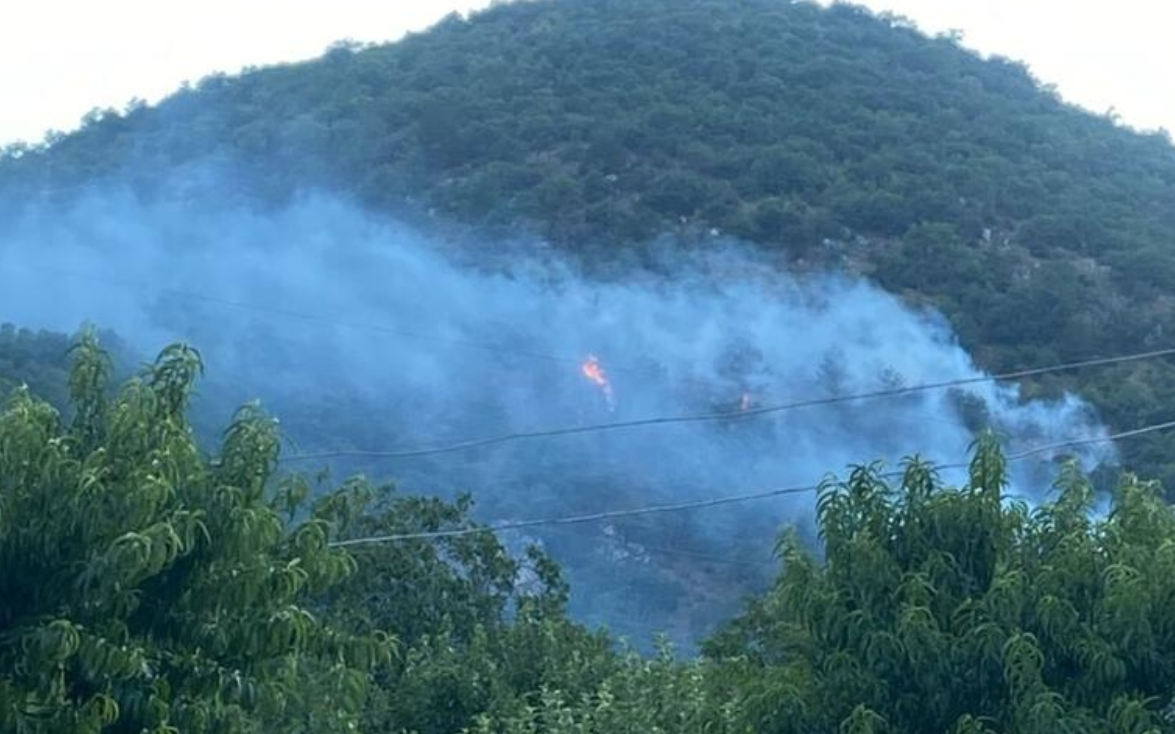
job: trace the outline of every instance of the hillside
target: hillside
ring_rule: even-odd
[[[0,404],[9,399],[17,388],[25,386],[31,394],[60,410],[67,410],[70,395],[69,371],[72,342],[68,335],[46,330],[33,331],[0,320]],[[119,379],[127,378],[139,360],[135,351],[115,334],[102,330],[100,334],[112,361],[113,375]]]
[[[783,563],[774,586],[707,646],[705,658],[691,661],[620,654],[611,639],[568,620],[568,587],[554,561],[534,546],[516,554],[469,518],[470,503],[406,496],[358,479],[316,487],[274,474],[280,442],[276,422],[252,405],[240,408],[211,453],[195,442],[187,411],[203,366],[196,351],[171,344],[132,381],[116,386],[109,381],[109,362],[92,333],[83,333],[73,350],[71,420],[64,425],[50,406],[22,393],[0,412],[0,731],[40,734],[142,731],[229,734],[324,732],[417,732],[421,734],[720,734],[1088,732],[1094,734],[1173,731],[1170,681],[1175,673],[1175,625],[1169,611],[1175,588],[1175,510],[1148,484],[1126,479],[1104,518],[1090,519],[1095,490],[1070,465],[1056,478],[1057,496],[1035,509],[1005,500],[1006,460],[989,436],[977,444],[963,485],[943,485],[934,466],[913,460],[894,484],[865,466],[821,489],[817,523],[826,548],[818,561],[790,532],[778,544]],[[391,534],[411,534],[400,543],[363,541]]]
[[[927,38],[902,21],[855,8],[760,0],[534,0],[500,5],[466,20],[456,16],[399,43],[369,48],[340,46],[313,62],[207,78],[156,106],[93,113],[79,133],[51,138],[46,146],[9,148],[0,164],[1,208],[32,196],[60,200],[94,182],[124,181],[149,194],[177,170],[191,175],[186,191],[168,187],[167,196],[202,196],[200,175],[210,168],[233,172],[216,180],[215,195],[265,205],[308,187],[342,191],[370,207],[421,221],[460,222],[482,232],[531,232],[591,259],[608,258],[667,232],[679,232],[703,244],[715,229],[777,252],[800,268],[835,266],[866,274],[894,292],[941,308],[985,369],[1000,370],[1163,346],[1174,329],[1175,150],[1165,135],[1142,135],[1064,104],[1008,59],[983,60],[948,38]],[[1072,376],[1038,387],[1046,393],[1076,385],[1117,429],[1165,419],[1175,392],[1175,367],[1154,364]],[[1175,484],[1175,441],[1155,437],[1126,446],[1128,466]]]
[[[1171,346],[1175,307],[1175,149],[1164,135],[1143,135],[1066,105],[1012,62],[977,58],[949,38],[927,38],[899,19],[784,0],[518,0],[383,47],[338,46],[316,61],[206,79],[156,106],[92,114],[79,132],[0,154],[0,732],[400,732],[468,734],[1175,732],[1175,438],[1156,433],[1121,444],[1131,470],[1110,493],[1095,466],[1104,429],[1077,399],[1051,404],[1019,399],[1077,389],[1119,430],[1172,419],[1175,363],[1154,360],[1038,379],[1024,392],[982,382],[969,358],[995,371]],[[947,379],[969,386],[874,403],[830,400],[775,420],[741,420],[733,412]],[[1084,435],[1091,453],[1049,451],[1026,458],[1018,451]],[[77,313],[117,333],[66,335]],[[937,321],[906,304],[938,306],[966,349]],[[582,430],[653,417],[654,430]]]
[[[50,332],[35,332],[25,329],[20,329],[11,324],[0,324],[0,399],[6,399],[14,389],[26,384],[30,391],[57,406],[64,406],[67,397],[69,340],[66,336]]]

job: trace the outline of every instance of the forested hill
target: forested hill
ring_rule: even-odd
[[[591,257],[677,230],[702,241],[716,230],[783,252],[799,266],[834,265],[869,274],[884,286],[941,307],[985,367],[995,370],[1163,346],[1175,330],[1175,151],[1166,135],[1142,135],[1068,105],[1010,60],[978,58],[951,38],[928,38],[904,22],[854,7],[760,0],[532,0],[499,5],[465,20],[456,16],[396,44],[367,48],[337,47],[313,62],[208,78],[156,106],[90,115],[82,130],[34,148],[11,147],[0,164],[0,190],[10,202],[27,194],[65,196],[90,181],[121,179],[145,191],[177,171],[203,172],[208,164],[231,167],[233,175],[216,179],[215,194],[240,200],[277,202],[304,186],[344,191],[377,210],[461,222],[491,231],[533,232]],[[1070,377],[1117,428],[1162,420],[1175,394],[1175,368],[1153,364]],[[1175,445],[1158,438],[1126,446],[1131,466],[1175,483]]]

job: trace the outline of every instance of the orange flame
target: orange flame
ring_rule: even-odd
[[[588,355],[587,359],[581,366],[581,372],[590,381],[599,386],[604,395],[610,409],[614,409],[614,397],[612,386],[602,365],[599,358],[594,355]]]

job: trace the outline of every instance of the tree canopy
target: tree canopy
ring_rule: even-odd
[[[123,182],[145,195],[204,198],[266,206],[309,187],[345,193],[373,209],[424,222],[458,222],[489,234],[532,232],[594,262],[672,231],[705,245],[712,230],[743,238],[787,257],[793,267],[841,267],[866,274],[892,290],[942,309],[984,368],[995,371],[1163,346],[1175,323],[1168,293],[1175,285],[1170,243],[1175,232],[1175,152],[1166,133],[1142,134],[1069,105],[1012,60],[977,56],[951,36],[927,37],[906,21],[850,5],[768,0],[533,0],[496,5],[469,18],[453,15],[426,32],[380,47],[340,44],[315,61],[205,78],[156,105],[93,112],[77,133],[51,136],[42,146],[12,146],[0,159],[0,210],[33,200],[63,200],[95,183]],[[1076,387],[1118,428],[1149,424],[1175,396],[1175,367],[1128,367],[1037,384],[1044,393]],[[1125,450],[1130,467],[1175,484],[1171,439],[1153,436]]]
[[[212,455],[197,447],[185,417],[201,364],[194,348],[173,344],[139,375],[112,392],[109,359],[87,332],[73,346],[69,409],[62,413],[18,388],[0,414],[0,730],[16,732],[372,732],[552,734],[679,732],[1174,732],[1175,626],[1168,611],[1175,596],[1175,509],[1164,502],[1157,485],[1126,475],[1106,505],[1073,464],[1062,468],[1051,498],[1033,506],[1006,494],[1006,461],[990,436],[979,440],[963,487],[944,486],[934,467],[912,456],[893,485],[878,465],[863,465],[823,486],[816,509],[822,549],[805,547],[791,528],[781,534],[777,583],[706,644],[703,658],[681,661],[668,650],[648,659],[624,652],[604,634],[590,632],[566,618],[566,588],[556,564],[535,548],[517,556],[469,519],[470,502],[407,496],[355,477],[339,485],[274,471],[281,443],[273,422],[254,405],[242,407]],[[463,534],[366,543],[365,538],[462,529]]]
[[[1003,457],[989,438],[977,447],[967,484],[959,489],[942,487],[932,466],[911,459],[897,487],[884,482],[876,466],[860,466],[845,481],[829,482],[820,495],[818,514],[825,555],[821,563],[788,535],[779,544],[784,569],[774,589],[709,644],[709,655],[739,660],[749,720],[757,731],[1033,732],[1138,732],[1174,729],[1172,674],[1175,663],[1175,630],[1168,614],[1175,515],[1156,486],[1127,476],[1114,494],[1112,506],[1099,514],[1091,484],[1071,465],[1062,470],[1051,500],[1035,508],[1004,496],[1006,477]]]
[[[482,532],[436,541],[344,547],[358,536],[473,528],[470,501],[403,496],[356,476],[336,487],[321,486],[321,479],[276,472],[281,441],[276,422],[254,405],[241,407],[214,454],[202,450],[188,421],[189,400],[203,368],[198,352],[182,343],[169,346],[141,373],[115,390],[109,382],[113,363],[92,332],[84,332],[72,346],[68,399],[60,411],[21,387],[12,392],[0,415],[0,730],[7,732],[321,732],[332,731],[459,732],[486,717],[521,715],[530,697],[545,688],[576,695],[594,688],[637,660],[618,656],[610,639],[573,624],[566,616],[567,589],[555,564],[535,548],[516,558],[491,534]]]
[[[240,410],[215,458],[205,456],[194,443],[185,418],[191,386],[201,369],[198,353],[180,344],[166,349],[149,371],[111,396],[106,388],[111,363],[91,335],[77,343],[70,384],[72,415],[66,423],[55,409],[20,388],[10,399],[0,419],[0,701],[0,730],[18,732],[180,731],[223,732],[341,730],[355,720],[372,664],[388,656],[389,642],[384,634],[352,635],[313,614],[313,599],[353,572],[354,558],[327,547],[328,526],[318,518],[293,524],[272,507],[265,493],[279,445],[274,425],[251,406]]]
[[[0,328],[0,472],[0,730],[18,732],[372,732],[549,734],[651,732],[1174,732],[1175,656],[1175,516],[1159,485],[1126,475],[1110,498],[1099,498],[1075,467],[1064,467],[1051,497],[1032,507],[1006,495],[1006,464],[996,444],[980,441],[964,486],[947,486],[929,465],[913,457],[896,483],[868,464],[819,493],[819,548],[782,533],[777,582],[707,644],[699,660],[637,656],[567,618],[567,586],[556,563],[535,548],[518,554],[492,533],[339,546],[362,537],[473,528],[472,501],[413,497],[357,477],[338,483],[279,472],[281,434],[258,405],[243,406],[215,444],[196,440],[188,405],[203,363],[192,346],[172,345],[138,375],[115,387],[112,362],[91,333],[78,339]],[[314,62],[209,77],[157,105],[91,113],[79,131],[0,154],[0,215],[34,201],[63,201],[95,184],[124,183],[145,197],[212,197],[264,208],[309,187],[340,191],[379,211],[424,221],[459,222],[479,233],[533,232],[593,263],[671,231],[698,248],[728,233],[780,254],[790,267],[845,267],[944,311],[984,367],[997,370],[1163,346],[1173,323],[1175,153],[1166,134],[1142,134],[1065,104],[1013,61],[975,56],[950,36],[929,38],[902,20],[843,4],[744,0],[536,0],[500,5],[382,47],[337,46]],[[1160,421],[1175,396],[1175,367],[1158,361],[1035,382],[1034,395],[1076,387],[1122,429]],[[1123,447],[1128,466],[1175,486],[1175,439],[1154,434]]]

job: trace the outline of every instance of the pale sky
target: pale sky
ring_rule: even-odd
[[[1086,0],[867,0],[863,3],[877,11],[886,10],[913,19],[923,31],[934,33],[957,29],[963,31],[963,45],[987,54],[997,54],[1026,62],[1037,79],[1055,85],[1064,98],[1100,114],[1113,107],[1127,125],[1150,130],[1163,127],[1175,134],[1175,86],[1168,75],[1175,69],[1175,47],[1170,40],[1175,22],[1175,5],[1164,0],[1115,0],[1109,3]]]
[[[6,3],[0,25],[0,145],[17,140],[39,141],[48,129],[72,130],[93,107],[123,108],[133,97],[155,102],[187,80],[193,82],[215,71],[237,72],[244,66],[270,64],[316,57],[336,40],[381,41],[401,38],[405,32],[424,29],[452,11],[464,12],[489,5],[489,0],[198,0],[14,0]]]
[[[487,0],[185,0],[13,0],[0,25],[0,144],[21,140],[38,141],[48,129],[73,130],[83,114],[95,107],[122,107],[133,97],[155,102],[186,80],[193,82],[214,71],[236,72],[245,65],[262,65],[314,57],[335,40],[385,41],[426,27],[451,11],[465,12],[490,4]],[[1067,0],[864,0],[874,10],[889,10],[908,17],[929,33],[961,29],[965,44],[982,52],[1024,60],[1041,81],[1055,84],[1065,98],[1100,113],[1114,107],[1125,123],[1145,129],[1164,127],[1175,132],[1175,87],[1165,75],[1175,67],[1175,46],[1166,39],[1175,23],[1175,9],[1162,0],[1117,0],[1113,3]]]

